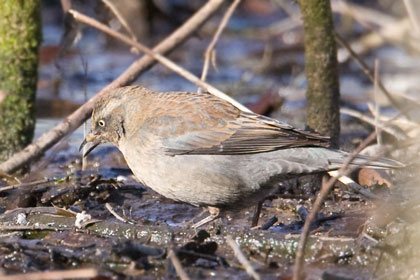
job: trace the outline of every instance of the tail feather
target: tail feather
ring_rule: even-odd
[[[395,160],[390,159],[386,158],[378,158],[362,155],[357,155],[352,161],[349,166],[357,166],[373,168],[380,169],[392,169],[404,167],[404,164],[401,163]],[[334,164],[342,165],[350,155],[348,153],[346,156],[340,159],[330,159],[331,164],[336,165]]]

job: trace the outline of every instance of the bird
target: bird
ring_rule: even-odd
[[[91,131],[82,142],[81,149],[89,142],[90,146],[82,156],[86,156],[99,144],[109,142],[115,145],[121,152],[137,180],[167,198],[199,207],[207,207],[210,215],[193,226],[197,228],[219,217],[222,211],[242,209],[260,202],[275,190],[275,184],[283,180],[300,176],[336,170],[342,167],[349,154],[340,150],[330,148],[330,141],[328,137],[296,128],[288,124],[266,116],[240,110],[229,102],[210,93],[186,92],[154,92],[140,85],[116,88],[107,93],[95,104],[91,119]],[[358,154],[350,165],[385,169],[400,167],[400,162],[385,158],[375,159]]]

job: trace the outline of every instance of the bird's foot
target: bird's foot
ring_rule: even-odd
[[[220,209],[215,207],[210,207],[209,205],[208,210],[208,211],[210,215],[201,220],[193,225],[192,228],[195,229],[196,229],[208,223],[213,221],[218,218],[219,218],[220,214]]]

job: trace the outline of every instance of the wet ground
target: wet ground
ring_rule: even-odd
[[[290,279],[299,236],[318,187],[301,180],[289,180],[276,186],[277,191],[264,202],[258,228],[250,229],[254,208],[231,213],[199,230],[193,230],[188,222],[197,217],[203,209],[169,200],[136,182],[118,150],[111,146],[102,146],[93,152],[83,171],[78,147],[83,139],[83,127],[59,143],[29,168],[30,172],[19,177],[23,184],[7,190],[0,188],[0,265],[5,274],[92,267],[97,269],[101,278],[173,279],[178,275],[168,256],[173,249],[190,279],[203,278],[226,279],[251,279],[225,240],[231,235],[262,279]],[[391,187],[373,182],[370,190],[378,197],[374,201],[338,184],[327,200],[313,227],[305,255],[307,279],[419,279],[419,247],[420,239],[417,168],[415,164],[408,169],[390,172],[387,179],[392,183]],[[258,5],[247,2],[236,12],[217,47],[217,71],[211,69],[208,81],[243,103],[302,128],[304,124],[305,89],[302,29],[298,26],[284,31],[272,27],[289,19],[290,8],[297,13],[294,2],[283,6],[274,1],[262,1]],[[54,60],[62,31],[58,6],[47,2],[44,8],[44,43],[38,94],[38,116],[36,137],[48,130],[119,75],[137,56],[124,46],[91,29],[83,29],[83,38],[58,60]],[[391,91],[416,96],[419,90],[416,80],[420,71],[419,55],[398,44],[385,43],[367,53],[364,58],[371,66],[375,58],[380,59],[380,73],[386,87]],[[343,106],[368,114],[367,102],[374,102],[372,84],[353,61],[341,64],[340,77]],[[201,72],[203,54],[221,17],[220,11],[200,32],[171,54],[170,58],[199,76]],[[157,64],[135,82],[156,91],[181,90],[196,90],[195,86]],[[372,131],[372,126],[343,115],[341,144],[344,149],[351,150]],[[142,33],[151,46],[175,28],[175,24],[157,15],[152,34]],[[369,32],[353,20],[349,29],[346,17],[337,15],[336,29],[355,39]],[[405,12],[386,1],[379,1],[370,8],[384,12],[392,6],[393,17],[398,18]],[[407,154],[415,158],[419,151],[406,148],[395,148],[389,155],[404,161]],[[394,115],[396,110],[381,98],[384,114]],[[389,135],[383,138],[386,143],[393,144],[394,137]],[[18,183],[10,181],[1,183],[0,187]],[[88,12],[96,9],[88,6]],[[277,101],[271,102],[272,95]]]

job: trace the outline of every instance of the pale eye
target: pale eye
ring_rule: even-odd
[[[100,127],[104,127],[105,125],[105,121],[104,120],[100,120],[99,119],[98,124]]]

